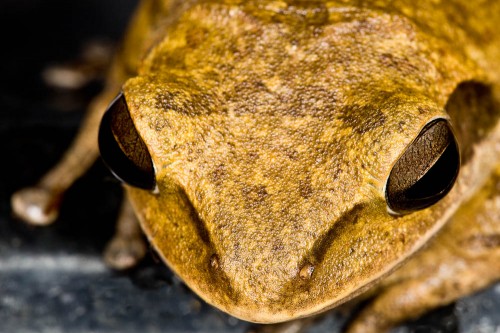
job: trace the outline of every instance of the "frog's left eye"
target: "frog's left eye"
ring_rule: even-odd
[[[155,175],[152,160],[147,148],[144,142],[137,132],[130,116],[124,95],[121,92],[116,99],[111,103],[101,122],[98,140],[101,156],[105,163],[114,175],[120,180],[132,186],[144,189],[151,190],[155,187]]]
[[[386,184],[386,200],[389,208],[393,213],[403,214],[429,207],[439,201],[451,190],[457,177],[460,165],[460,160],[458,146],[456,140],[449,124],[445,119],[435,119],[427,124],[394,165]]]

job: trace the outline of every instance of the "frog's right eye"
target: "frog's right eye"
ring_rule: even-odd
[[[144,189],[151,190],[155,187],[155,175],[152,160],[147,148],[144,142],[137,132],[130,116],[124,95],[120,93],[115,100],[111,103],[102,119],[100,127],[98,140],[101,156],[107,166],[116,178],[132,186]]]
[[[388,207],[393,213],[403,214],[426,208],[436,203],[450,191],[454,184],[460,168],[460,159],[458,146],[452,130],[447,120],[443,119],[435,119],[427,124],[394,165],[386,184],[386,199]]]

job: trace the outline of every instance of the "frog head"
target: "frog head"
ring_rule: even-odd
[[[468,130],[456,129],[457,111],[448,110],[450,98],[460,83],[485,76],[473,62],[463,63],[463,54],[421,29],[405,17],[372,9],[353,9],[341,15],[339,8],[311,3],[292,6],[263,8],[251,1],[244,5],[202,4],[187,10],[143,60],[137,74],[125,83],[121,94],[111,105],[101,127],[101,152],[115,174],[129,184],[126,189],[148,238],[165,262],[204,300],[235,316],[252,322],[278,322],[317,313],[353,298],[391,271],[430,239],[485,176],[482,171],[493,165],[493,158],[468,159],[458,177],[463,138]],[[485,135],[474,144],[490,148],[495,140]]]

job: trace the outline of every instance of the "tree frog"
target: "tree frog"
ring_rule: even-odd
[[[42,225],[54,222],[63,192],[97,159],[99,143],[101,155],[114,174],[125,183],[127,198],[118,222],[117,232],[105,252],[106,261],[117,269],[131,267],[144,255],[146,247],[135,219],[160,257],[192,290],[209,303],[238,318],[257,323],[280,323],[316,315],[371,290],[377,291],[348,329],[352,332],[379,332],[500,279],[500,108],[500,1],[370,1],[142,0],[111,69],[104,92],[94,102],[71,150],[35,187],[19,191],[11,198],[15,212],[30,223]],[[286,324],[275,326],[277,332]]]

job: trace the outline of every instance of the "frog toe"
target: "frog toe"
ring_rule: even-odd
[[[110,241],[104,252],[104,259],[107,265],[112,268],[118,270],[125,270],[134,267],[143,258],[146,253],[146,247],[145,243],[142,239],[126,238],[118,236]]]
[[[122,204],[119,217],[117,223],[116,232],[113,238],[108,244],[104,252],[104,260],[108,266],[116,270],[124,270],[129,269],[137,265],[141,259],[145,256],[147,249],[146,243],[142,235],[142,233],[129,201],[125,199]]]
[[[11,198],[11,204],[14,214],[28,223],[34,225],[43,226],[51,224],[57,219],[59,211],[59,205],[61,196],[48,189],[40,187],[32,187],[20,190],[13,194]]]

